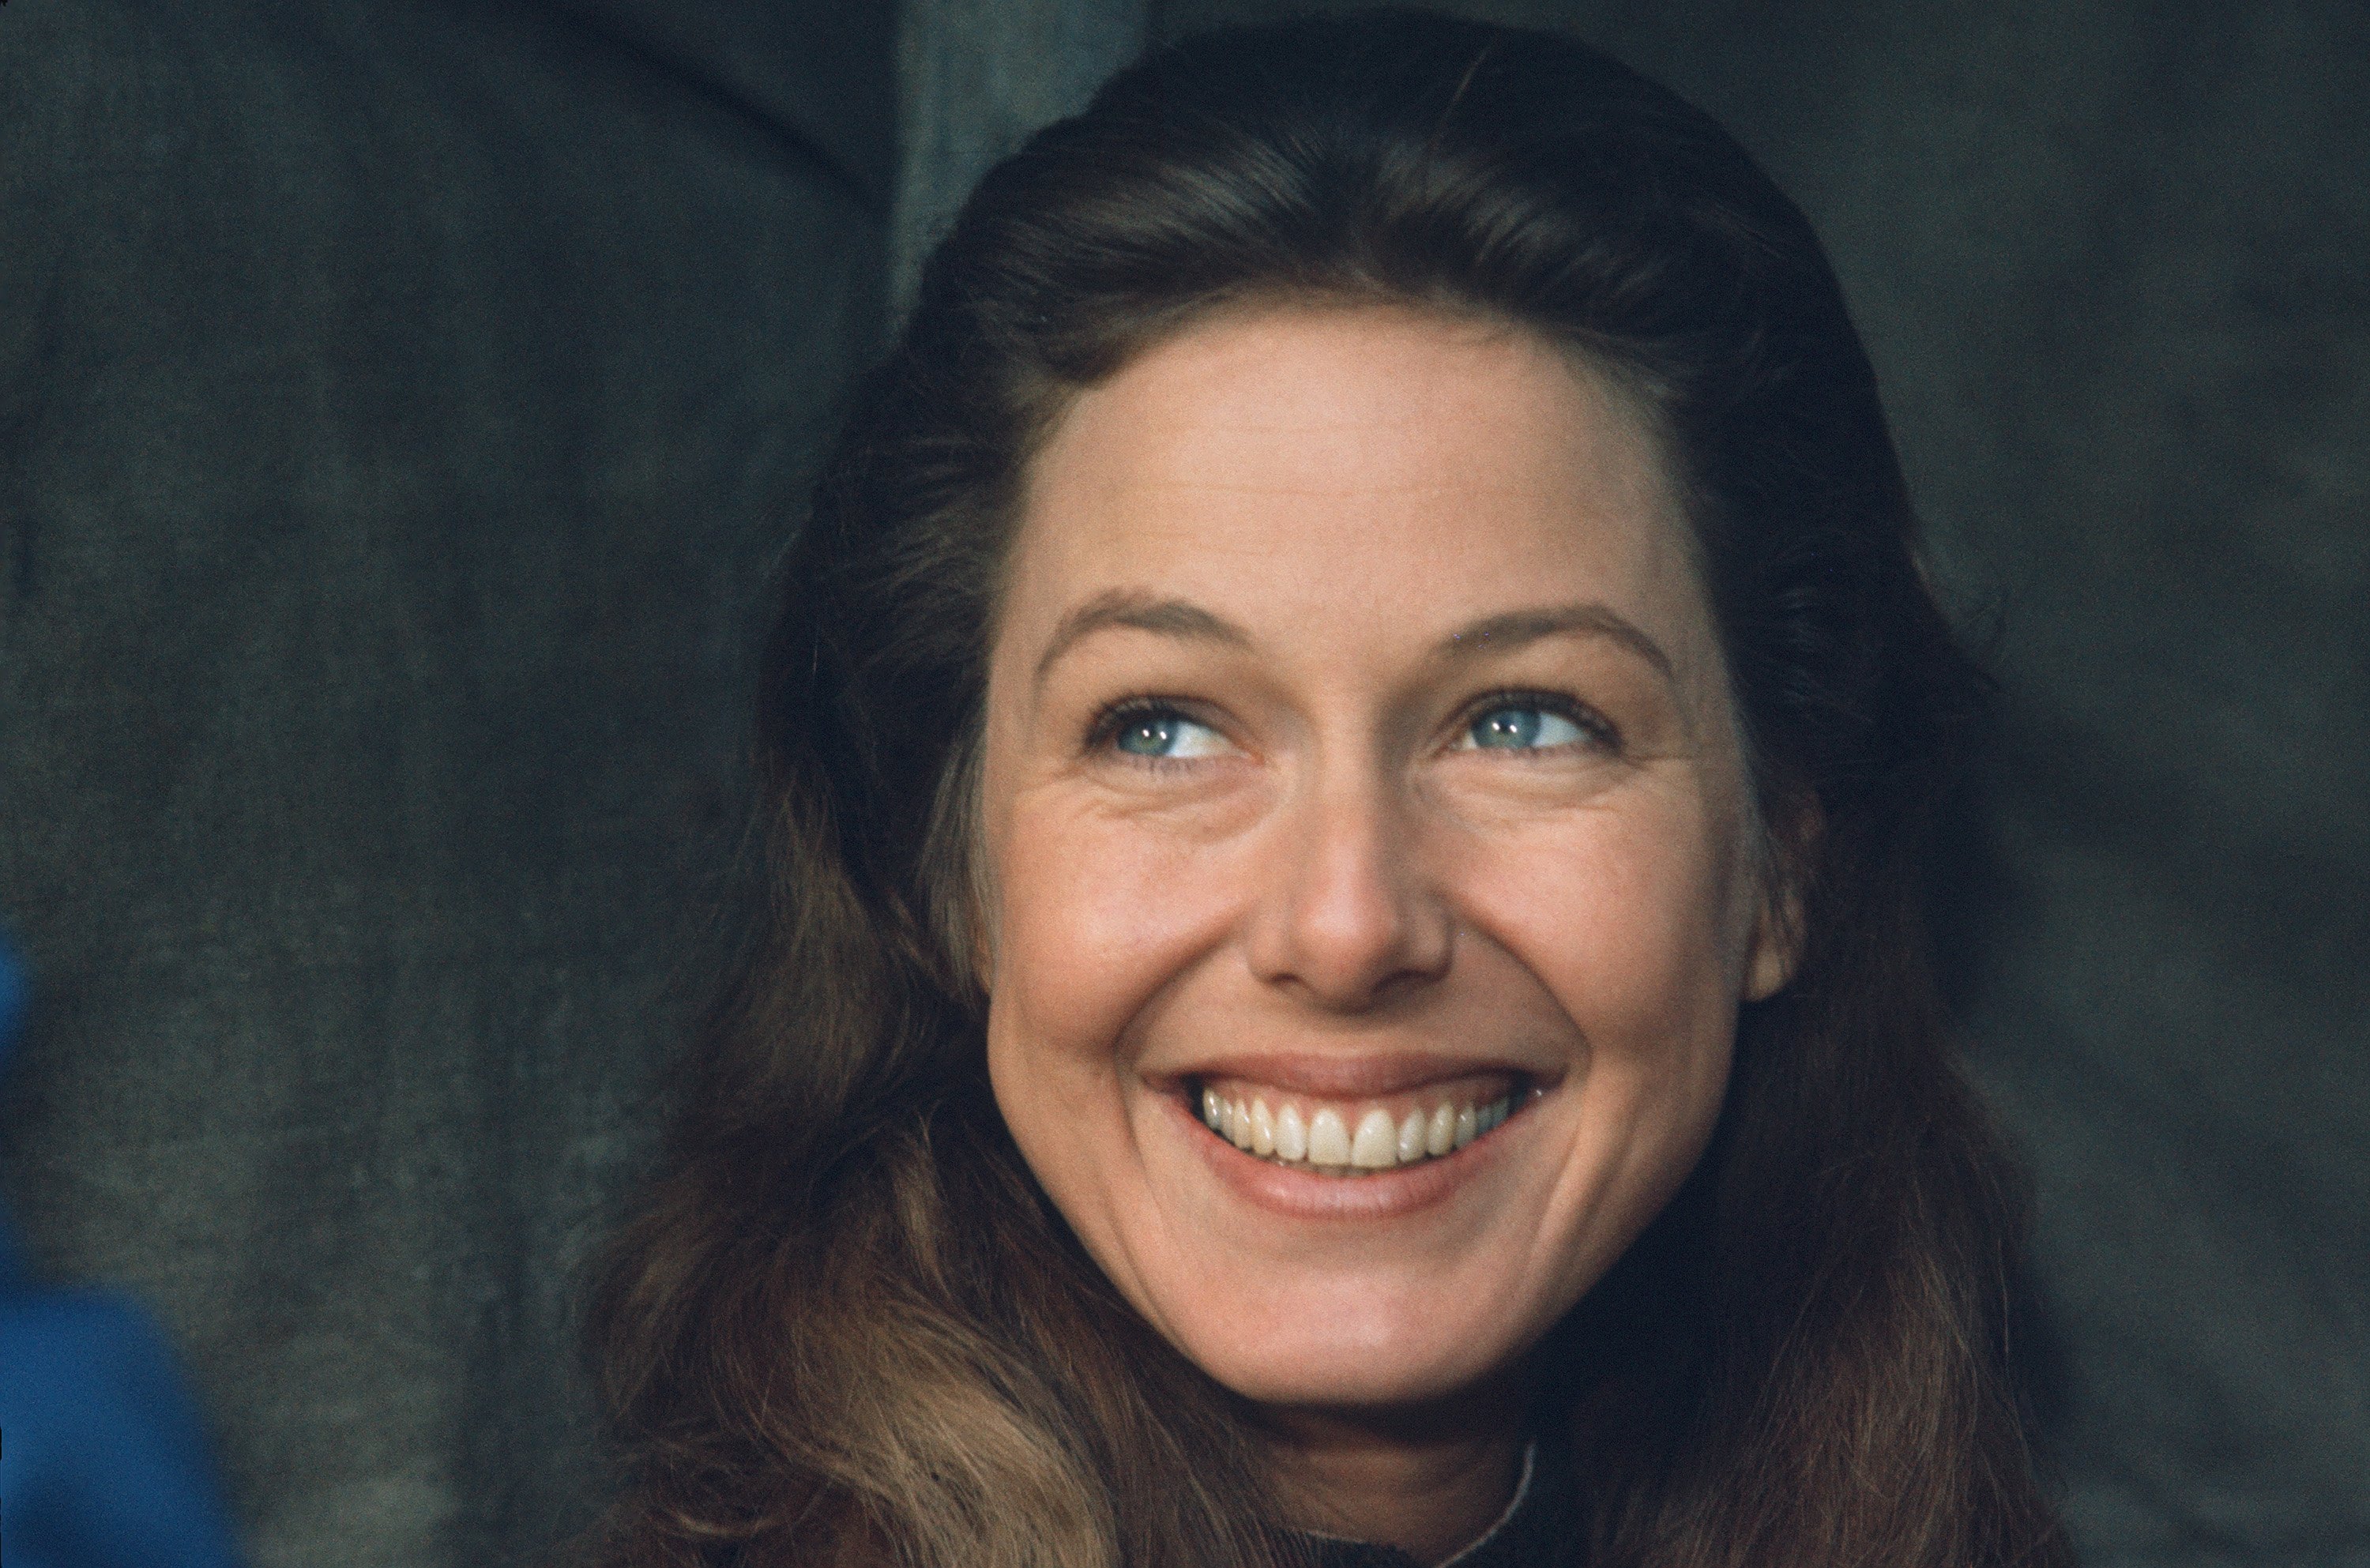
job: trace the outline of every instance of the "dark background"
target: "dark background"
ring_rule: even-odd
[[[16,0],[0,10],[0,917],[27,951],[38,998],[26,1060],[0,1116],[7,1197],[50,1274],[129,1286],[161,1312],[209,1409],[256,1563],[440,1567],[520,1559],[588,1515],[603,1481],[570,1341],[579,1268],[647,1153],[661,1060],[696,975],[706,889],[731,843],[754,609],[847,376],[875,350],[911,259],[981,163],[1151,37],[1294,8],[1207,0]],[[2370,1565],[2370,8],[2342,0],[1661,5],[1501,0],[1455,10],[1574,28],[1720,114],[1806,207],[1830,244],[1881,373],[1942,580],[2007,683],[2007,732],[1949,845],[1941,906],[1975,1066],[2038,1174],[2042,1228],[2024,1342],[2085,1555],[2094,1564]]]

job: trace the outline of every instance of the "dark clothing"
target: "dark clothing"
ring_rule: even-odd
[[[1478,1540],[1442,1564],[1440,1568],[1578,1568],[1582,1559],[1577,1478],[1567,1449],[1536,1442],[1525,1454],[1524,1470],[1514,1497],[1495,1526]],[[1317,1560],[1322,1568],[1417,1568],[1412,1559],[1396,1548],[1326,1538],[1318,1541]]]

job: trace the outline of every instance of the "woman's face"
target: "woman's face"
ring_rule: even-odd
[[[1166,341],[1074,404],[1031,467],[991,662],[981,815],[988,873],[989,1059],[996,1100],[1026,1159],[1098,1262],[1148,1320],[1221,1384],[1274,1406],[1369,1409],[1455,1397],[1513,1365],[1613,1263],[1697,1160],[1721,1103],[1739,1000],[1776,989],[1789,961],[1757,883],[1746,785],[1720,658],[1677,504],[1651,439],[1607,386],[1527,334],[1394,310],[1302,307],[1220,319]]]

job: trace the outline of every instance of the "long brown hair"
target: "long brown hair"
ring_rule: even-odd
[[[612,1563],[1246,1564],[1292,1561],[1242,1410],[1134,1318],[1050,1209],[1002,1127],[984,1083],[982,994],[968,969],[969,806],[997,580],[1024,464],[1070,399],[1170,332],[1246,299],[1383,301],[1504,321],[1570,348],[1630,392],[1684,486],[1776,859],[1799,898],[1806,951],[1793,985],[1742,1013],[1733,1079],[1711,1147],[1670,1208],[1538,1352],[1539,1420],[1568,1428],[1586,1501],[1589,1562],[1648,1566],[2058,1563],[2066,1552],[2035,1486],[2006,1370],[2002,1301],[2020,1206],[1983,1115],[1950,1063],[1917,916],[1918,846],[1983,694],[1915,564],[1908,498],[1864,353],[1807,222],[1716,123],[1576,41],[1398,12],[1201,37],[1155,54],[987,176],[933,259],[894,353],[864,390],[788,562],[762,700],[762,905],[730,984],[694,1043],[667,1173],[614,1253],[594,1308],[594,1349],[632,1477],[602,1548]]]

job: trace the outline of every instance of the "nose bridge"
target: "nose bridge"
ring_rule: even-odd
[[[1453,925],[1425,869],[1423,813],[1394,772],[1361,748],[1332,747],[1313,763],[1291,794],[1267,876],[1254,943],[1254,962],[1265,979],[1295,985],[1329,1006],[1367,1006],[1384,992],[1445,970]]]

